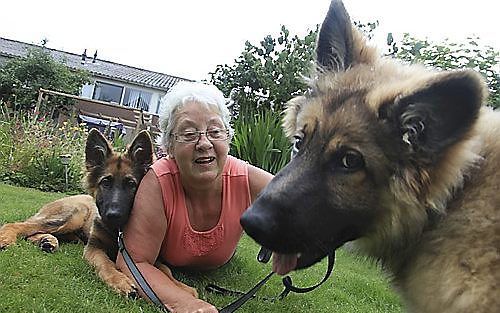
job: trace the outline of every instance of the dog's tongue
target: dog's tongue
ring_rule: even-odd
[[[280,275],[285,275],[295,269],[297,265],[297,254],[285,254],[273,253],[273,268],[272,266],[273,272],[274,272]]]

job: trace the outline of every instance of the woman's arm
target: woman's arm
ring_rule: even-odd
[[[248,165],[248,176],[251,198],[251,202],[253,202],[262,190],[270,181],[274,176],[270,173],[266,171],[252,165]]]
[[[155,262],[159,255],[161,247],[167,228],[167,221],[164,212],[161,188],[155,175],[151,169],[144,177],[139,186],[134,202],[134,206],[124,232],[124,241],[127,249],[140,271],[156,294],[169,310],[173,312],[192,313],[190,312],[205,313],[218,312],[213,306],[193,296],[193,295],[179,287],[164,273],[154,266]],[[123,272],[132,278],[132,277],[120,253],[117,258],[117,267]],[[142,297],[146,297],[140,288],[136,281],[136,284]]]

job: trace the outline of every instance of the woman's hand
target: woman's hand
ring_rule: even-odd
[[[218,313],[218,310],[211,304],[199,299],[192,297],[184,298],[183,300],[171,305],[165,304],[166,307],[174,313]]]

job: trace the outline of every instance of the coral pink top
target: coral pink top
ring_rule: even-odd
[[[248,180],[248,170],[247,163],[228,155],[222,174],[222,211],[218,222],[215,227],[207,231],[196,231],[191,226],[185,201],[185,196],[178,167],[175,160],[163,158],[153,163],[152,168],[157,177],[161,187],[165,213],[167,220],[167,232],[162,244],[160,255],[164,262],[176,267],[186,267],[202,269],[211,269],[224,265],[232,256],[243,231],[239,221],[241,215],[250,205],[251,198]]]

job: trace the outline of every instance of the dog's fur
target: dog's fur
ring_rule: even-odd
[[[285,132],[295,140],[295,156],[289,164],[279,172],[241,219],[245,231],[259,243],[280,254],[298,255],[296,268],[305,268],[321,260],[329,252],[350,241],[363,252],[377,260],[390,272],[409,312],[441,313],[500,312],[500,114],[482,105],[487,95],[485,85],[480,75],[472,71],[439,72],[414,65],[403,65],[394,60],[381,58],[373,47],[368,46],[363,37],[352,25],[342,3],[334,0],[318,35],[317,54],[318,70],[310,85],[310,92],[288,102],[284,124]]]
[[[39,246],[44,252],[55,252],[59,247],[59,240],[64,241],[80,241],[87,242],[93,219],[97,210],[95,206],[95,202],[91,196],[87,195],[77,195],[63,198],[49,203],[45,205],[33,216],[22,222],[10,223],[3,225],[0,229],[0,249],[6,248],[14,243],[18,237],[23,237]]]
[[[84,250],[84,257],[96,270],[99,277],[114,290],[119,293],[130,296],[135,296],[137,291],[133,281],[117,269],[115,263],[118,251],[117,239],[118,229],[126,223],[133,205],[134,197],[139,183],[154,159],[152,141],[146,130],[139,133],[124,153],[116,152],[102,134],[93,128],[89,133],[85,149],[87,174],[86,179],[86,187],[90,195],[79,195],[66,197],[47,204],[40,209],[38,213],[23,222],[6,224],[0,228],[0,248],[4,248],[14,243],[18,237],[25,237],[29,240],[39,245],[41,249],[47,252],[55,252],[59,246],[59,240],[81,240],[86,244]],[[157,262],[157,267],[170,277],[174,282],[197,297],[196,290],[175,280],[167,266]]]

